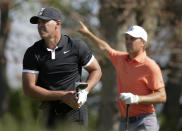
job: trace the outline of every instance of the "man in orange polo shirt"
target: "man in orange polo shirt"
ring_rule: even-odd
[[[158,131],[159,128],[155,112],[154,105],[153,104],[166,102],[166,97],[165,86],[163,80],[161,71],[159,67],[155,62],[155,61],[148,57],[145,50],[147,42],[147,32],[141,27],[136,25],[131,27],[125,33],[125,41],[127,52],[122,52],[111,48],[108,43],[102,40],[89,31],[87,27],[81,22],[80,23],[82,27],[79,31],[81,34],[85,35],[95,41],[98,45],[101,50],[106,50],[108,53],[117,73],[117,77],[118,93],[117,92],[118,98],[118,103],[121,116],[120,127],[119,131],[124,131],[126,123],[126,104],[130,104],[129,116],[129,120],[128,131]]]

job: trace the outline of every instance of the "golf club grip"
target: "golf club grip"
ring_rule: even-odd
[[[76,92],[80,91],[78,90],[81,89],[82,90],[87,88],[88,84],[86,83],[77,83],[76,87],[74,88],[76,88]]]

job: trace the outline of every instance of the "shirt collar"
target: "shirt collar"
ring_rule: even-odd
[[[56,50],[58,48],[62,48],[68,41],[68,39],[65,35],[61,35],[61,39],[59,41],[57,47],[56,45]],[[43,39],[40,41],[42,46],[43,46],[44,50],[47,50],[47,46],[46,48],[45,43],[44,39]]]
[[[141,63],[143,63],[145,59],[146,55],[146,51],[143,52],[139,55],[133,58],[130,62],[134,61],[133,62],[135,61]],[[129,55],[128,53],[127,59],[129,62]]]
[[[59,41],[57,46],[59,47],[57,48],[62,48],[68,41],[68,39],[65,35],[61,35],[61,37],[60,41]]]
[[[146,56],[146,51],[143,52],[139,55],[132,59],[140,63],[143,63]]]

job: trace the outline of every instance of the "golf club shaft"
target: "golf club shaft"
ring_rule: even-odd
[[[126,117],[126,124],[125,131],[128,131],[128,127],[129,119],[129,110],[130,106],[131,105],[127,104]]]

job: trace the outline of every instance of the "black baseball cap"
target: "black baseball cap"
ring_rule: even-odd
[[[62,16],[60,12],[57,10],[53,8],[42,8],[39,12],[37,16],[32,16],[30,19],[30,23],[35,24],[39,23],[38,22],[39,17],[40,19],[49,20],[57,20],[55,21],[60,20],[62,20]]]

